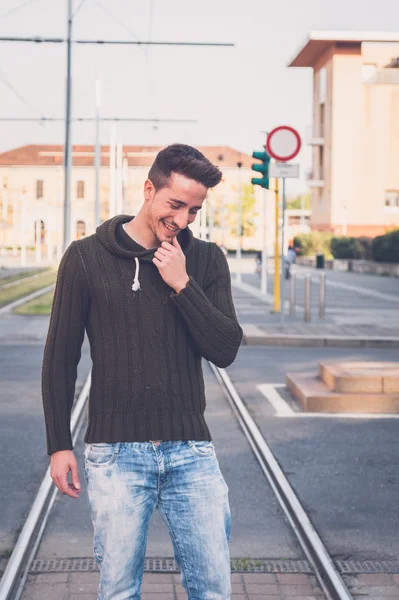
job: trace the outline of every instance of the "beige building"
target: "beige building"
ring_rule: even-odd
[[[308,41],[292,61],[289,67],[311,67],[313,71],[313,123],[308,142],[312,147],[312,168],[308,182],[312,195],[312,210],[311,225],[313,229],[331,231],[338,234],[375,236],[399,224],[399,33],[320,32],[310,34]]]
[[[63,167],[63,147],[55,145],[28,145],[0,154],[0,195],[2,203],[2,232],[1,246],[20,247],[23,237],[29,247],[36,244],[36,231],[41,231],[42,252],[50,258],[61,254],[63,223],[64,172]],[[251,186],[250,180],[253,175],[251,169],[252,157],[228,147],[198,147],[223,173],[223,181],[213,190],[209,190],[207,201],[191,228],[196,236],[206,238],[233,249],[237,247],[237,238],[235,234],[237,223],[237,202],[240,189],[244,196],[254,195],[255,201],[250,217],[254,225],[253,235],[243,236],[242,249],[262,248],[261,218],[265,192],[260,188]],[[110,169],[110,148],[104,145],[101,150],[100,189],[100,221],[119,213],[136,214],[143,202],[143,186],[150,167],[161,147],[125,146],[120,149],[119,170]],[[74,240],[91,234],[95,231],[94,212],[95,186],[94,151],[93,146],[74,146],[71,180],[71,235]],[[268,243],[270,251],[273,247],[274,203],[272,192],[266,192],[269,196],[267,221]],[[208,230],[205,234],[205,214],[207,214]],[[239,169],[237,163],[243,164]]]

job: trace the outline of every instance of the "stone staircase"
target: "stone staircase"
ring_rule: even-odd
[[[379,413],[392,414],[399,413],[399,362],[352,362],[348,363],[320,363],[318,373],[286,374],[286,384],[288,388],[306,412],[345,413]]]

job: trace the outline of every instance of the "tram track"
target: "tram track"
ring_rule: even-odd
[[[289,522],[296,537],[307,559],[312,567],[320,585],[328,600],[354,600],[320,538],[267,443],[234,386],[226,371],[209,363],[211,369],[223,389],[233,411],[262,469],[265,474],[276,497]]]
[[[354,600],[351,595],[321,540],[279,465],[271,450],[234,386],[226,371],[209,363],[211,370],[222,388],[243,432],[247,439],[296,537],[313,572],[328,600]],[[0,600],[20,600],[30,568],[33,562],[58,492],[50,477],[50,466],[48,468],[7,565],[0,583]],[[85,409],[90,388],[91,374],[90,372],[73,408],[71,418],[71,430],[73,445],[75,446],[84,421]]]

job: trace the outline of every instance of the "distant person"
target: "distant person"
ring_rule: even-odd
[[[262,251],[257,251],[256,254],[255,258],[256,266],[256,273],[260,275],[261,274],[262,260]]]
[[[229,255],[228,254],[227,248],[222,244],[221,243],[220,247],[225,256]]]
[[[284,259],[285,271],[285,279],[289,279],[291,274],[291,267],[294,262],[295,262],[296,258],[296,251],[295,249],[291,244],[288,248],[288,249],[287,253]]]
[[[154,509],[159,511],[170,532],[176,561],[181,571],[181,582],[190,600],[228,600],[231,595],[231,576],[229,547],[231,520],[227,485],[221,472],[210,432],[204,417],[205,403],[202,356],[223,369],[235,360],[243,335],[233,305],[230,274],[226,257],[217,244],[195,238],[189,228],[202,206],[208,191],[220,182],[222,174],[200,151],[188,145],[174,144],[159,152],[144,184],[144,204],[136,216],[118,215],[102,223],[94,234],[70,243],[60,263],[42,369],[42,384],[48,453],[51,457],[50,474],[56,486],[64,494],[78,499],[81,486],[70,431],[70,420],[82,343],[87,330],[93,362],[86,434],[84,471],[94,531],[93,550],[100,572],[99,599],[140,599],[148,529]],[[72,484],[66,479],[71,471]]]

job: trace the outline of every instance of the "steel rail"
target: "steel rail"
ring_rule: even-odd
[[[19,536],[0,582],[0,600],[20,600],[30,566],[33,560],[40,542],[50,513],[58,492],[50,476],[50,465],[44,476],[38,492],[34,500],[22,530]],[[71,416],[71,433],[74,447],[83,423],[84,409],[88,397],[91,381],[91,370],[74,405]]]
[[[312,566],[321,587],[329,600],[354,600],[351,595],[321,540],[268,445],[239,395],[226,371],[209,363],[211,368],[224,391],[233,410],[281,506],[308,560]]]

